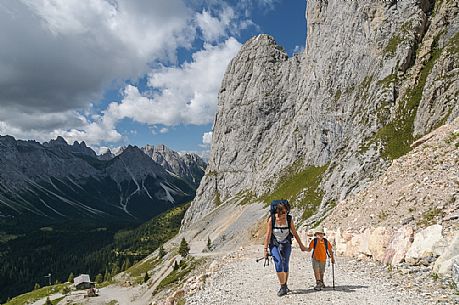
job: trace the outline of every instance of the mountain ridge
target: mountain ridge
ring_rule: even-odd
[[[171,173],[136,146],[129,146],[118,155],[104,160],[97,157],[96,153],[83,142],[70,145],[61,137],[42,144],[37,142],[16,140],[10,136],[0,136],[0,143],[0,212],[3,217],[18,216],[24,213],[52,219],[69,214],[118,218],[125,216],[146,220],[167,209],[168,205],[186,202],[194,196],[194,190],[203,174],[206,164],[196,155],[182,157],[171,150],[163,151],[161,156],[182,165],[183,171],[176,174]],[[157,209],[150,204],[156,201]]]

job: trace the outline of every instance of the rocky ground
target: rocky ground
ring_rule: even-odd
[[[420,228],[437,223],[441,224],[450,231],[455,231],[459,230],[459,171],[459,117],[456,120],[439,128],[415,142],[412,151],[404,156],[394,161],[384,174],[373,182],[363,191],[340,202],[324,222],[325,227],[339,227],[343,230],[374,226],[397,227],[408,224]]]
[[[272,262],[269,267],[263,267],[263,261],[256,263],[256,258],[261,257],[262,246],[253,246],[247,249],[242,249],[226,256],[213,264],[211,275],[207,278],[203,289],[190,296],[186,296],[186,304],[290,304],[305,304],[313,298],[314,302],[325,304],[448,304],[459,304],[459,296],[446,283],[432,277],[429,270],[421,267],[417,270],[401,267],[397,269],[391,270],[373,261],[361,261],[342,257],[338,257],[335,269],[335,290],[331,288],[332,283],[331,266],[327,267],[325,282],[328,287],[322,291],[314,291],[313,287],[315,283],[311,267],[310,253],[304,253],[295,248],[293,252],[290,265],[291,269],[289,283],[290,293],[282,298],[275,295],[279,289]]]

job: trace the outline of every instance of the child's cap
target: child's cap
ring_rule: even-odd
[[[314,235],[318,234],[316,233],[321,233],[325,235],[325,233],[323,227],[317,227],[314,231]]]

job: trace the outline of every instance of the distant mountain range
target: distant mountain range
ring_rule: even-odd
[[[180,154],[162,145],[155,147],[148,145],[143,148],[132,146],[124,147],[117,156],[109,151],[99,156],[83,142],[70,145],[61,137],[42,144],[34,141],[21,141],[9,136],[0,136],[0,220],[17,220],[26,217],[34,223],[56,222],[74,220],[116,222],[120,220],[130,222],[142,222],[174,206],[192,199],[203,175],[206,164],[197,154]]]

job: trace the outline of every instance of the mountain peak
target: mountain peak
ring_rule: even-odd
[[[51,146],[64,146],[68,145],[67,141],[61,136],[57,136],[55,140],[50,140],[48,144]]]

